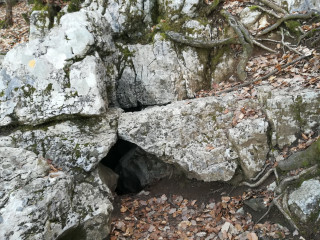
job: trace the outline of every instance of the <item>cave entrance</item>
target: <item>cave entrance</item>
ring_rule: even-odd
[[[125,140],[119,139],[115,144],[110,150],[106,157],[102,159],[101,163],[105,166],[109,168],[118,175],[117,185],[114,191],[119,195],[131,193],[137,193],[141,191],[145,186],[149,185],[158,180],[171,175],[173,171],[173,166],[164,162],[153,155],[146,152],[142,149],[136,145]]]

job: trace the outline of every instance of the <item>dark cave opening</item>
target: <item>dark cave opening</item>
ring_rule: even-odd
[[[136,193],[142,190],[142,186],[140,180],[133,169],[127,166],[131,164],[131,158],[134,154],[136,150],[137,146],[134,144],[124,140],[119,139],[115,144],[110,150],[106,157],[102,159],[101,163],[115,172],[119,176],[117,184],[115,191],[118,195],[121,195],[131,193]]]
[[[176,167],[170,164],[164,162],[154,155],[146,152],[141,148],[134,144],[124,140],[119,139],[115,144],[110,150],[106,157],[102,159],[101,163],[110,169],[118,175],[117,185],[113,187],[118,195],[122,195],[130,193],[136,193],[140,192],[143,188],[152,184],[161,179],[169,176],[176,172]]]

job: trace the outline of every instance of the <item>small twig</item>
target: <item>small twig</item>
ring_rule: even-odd
[[[255,183],[251,183],[245,182],[240,183],[241,186],[245,185],[246,186],[253,188],[257,187],[263,183],[271,174],[271,173],[275,172],[274,171],[273,168],[269,169],[269,171],[267,171],[267,172],[260,180]]]
[[[290,50],[298,54],[299,55],[304,55],[295,49],[291,47],[285,42],[284,43],[284,39],[283,28],[281,28],[281,32],[282,40],[281,41],[283,46],[288,48]],[[284,52],[285,52],[285,51],[283,48]]]
[[[274,199],[273,200],[269,206],[268,209],[265,214],[264,213],[262,217],[260,217],[260,219],[255,223],[258,223],[264,218],[267,216],[271,209],[275,204],[274,205],[274,200],[279,198],[280,197],[282,196],[280,195]]]
[[[276,40],[272,39],[268,39],[267,38],[263,39],[254,39],[257,41],[268,41],[277,43],[281,43],[281,41]]]
[[[304,55],[294,60],[293,61],[282,66],[280,70],[278,69],[276,69],[272,71],[266,75],[262,77],[255,79],[249,81],[245,83],[237,85],[231,88],[215,93],[215,95],[219,95],[221,94],[230,92],[242,87],[244,87],[252,84],[258,81],[266,79],[283,69],[284,69],[293,64],[301,60],[310,56],[312,55]]]

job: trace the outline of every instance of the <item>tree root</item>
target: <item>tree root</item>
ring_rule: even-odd
[[[283,208],[279,202],[278,203],[278,198],[275,198],[273,201],[274,204],[279,210],[292,226],[293,227],[299,231],[299,229],[290,216]],[[288,197],[284,197],[283,201],[285,200],[286,202],[287,198]],[[283,194],[285,195],[288,193]]]
[[[221,15],[225,17],[229,24],[233,29],[238,36],[239,41],[243,48],[243,52],[242,52],[240,60],[237,66],[237,75],[240,81],[245,81],[247,76],[245,71],[246,65],[248,61],[251,56],[253,50],[251,38],[249,32],[240,24],[237,21],[228,11],[222,10]]]
[[[265,29],[259,33],[258,32],[257,36],[261,36],[266,34],[277,28],[284,22],[288,20],[297,19],[306,19],[311,18],[314,14],[313,10],[308,13],[304,14],[287,14],[283,17],[279,19],[276,23]]]
[[[280,19],[281,17],[276,13],[272,10],[270,10],[258,5],[253,6],[256,7],[258,9],[259,9],[264,12],[268,13],[270,15],[274,16],[276,18]]]
[[[276,11],[284,14],[287,14],[287,11],[282,8],[276,4],[269,0],[257,0],[260,2]]]
[[[312,176],[317,174],[318,172],[318,165],[315,165],[302,171],[299,174],[294,176],[288,177],[282,180],[275,190],[275,193],[279,194],[283,192],[286,187],[292,182],[298,180],[303,177],[308,176]]]
[[[244,182],[240,183],[241,186],[249,186],[247,187],[253,188],[257,187],[263,183],[271,174],[272,172],[273,174],[274,170],[272,167],[271,169],[269,169],[265,175],[258,181],[256,183],[252,183]]]
[[[202,48],[209,49],[219,46],[224,45],[228,45],[234,43],[235,43],[238,41],[234,38],[230,38],[214,41],[210,41],[202,40],[198,39],[188,38],[181,34],[176,32],[170,31],[165,32],[165,33],[168,37],[171,40],[175,42],[181,43],[186,45],[198,48]]]

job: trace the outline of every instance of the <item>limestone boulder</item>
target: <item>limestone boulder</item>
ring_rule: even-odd
[[[300,187],[296,189],[289,194],[288,202],[290,210],[296,217],[304,223],[311,220],[313,226],[317,226],[316,222],[319,222],[320,217],[319,213],[320,207],[320,181],[317,179],[311,179],[303,182]],[[312,221],[310,218],[313,216]]]
[[[35,240],[46,239],[58,239],[64,237],[68,239],[102,239],[106,237],[110,230],[110,216],[112,209],[110,192],[98,176],[96,172],[91,173],[83,182],[76,182],[74,176],[62,171],[54,172],[49,173],[49,166],[46,160],[42,157],[38,157],[32,152],[17,148],[0,147],[0,239],[31,239]],[[99,188],[93,187],[99,184]]]
[[[298,12],[314,10],[320,11],[320,6],[318,0],[307,0],[309,1],[301,0],[276,0],[275,2],[286,9],[290,12],[292,13],[294,12]]]
[[[238,156],[235,150],[233,149],[223,128],[218,122],[219,121],[226,125],[230,124],[231,116],[220,116],[222,110],[228,104],[221,105],[219,100],[215,98],[206,98],[187,101],[181,101],[161,107],[152,107],[139,112],[128,113],[124,113],[120,116],[118,131],[120,138],[134,143],[143,149],[143,150],[156,156],[167,163],[174,163],[178,165],[185,171],[188,176],[207,181],[227,181],[231,179],[235,172],[237,165]]]
[[[319,130],[320,114],[320,92],[310,89],[305,89],[297,88],[291,91],[278,89],[274,89],[270,86],[261,86],[258,91],[260,96],[260,101],[264,106],[265,111],[272,127],[272,145],[275,146],[277,145],[282,148],[293,143],[297,138],[298,132],[309,133],[313,130]]]
[[[127,34],[131,37],[140,37],[145,32],[146,28],[150,27],[155,20],[157,9],[157,0],[147,0],[129,1],[121,0],[119,1],[113,0],[106,2],[99,0],[93,1],[87,1],[83,4],[85,10],[94,11],[101,13],[110,24],[113,32],[116,34]]]
[[[25,44],[20,45],[6,54],[0,74],[0,126],[12,124],[22,124],[35,125],[57,118],[63,118],[72,115],[90,116],[104,114],[108,106],[105,90],[106,75],[104,66],[99,56],[95,51],[96,48],[103,49],[112,49],[113,45],[108,24],[100,20],[101,16],[97,13],[89,12],[79,12],[65,15],[60,20],[61,24],[53,29],[42,39],[36,39]]]
[[[122,73],[117,83],[117,99],[121,107],[126,108],[135,107],[139,105],[147,106],[154,105],[162,105],[189,97],[193,97],[195,92],[201,89],[207,88],[208,83],[204,78],[205,67],[201,60],[201,56],[192,48],[186,48],[180,53],[176,52],[173,45],[170,41],[166,40],[159,34],[156,34],[154,43],[145,45],[138,44],[134,45],[122,46],[120,50],[125,56],[120,64],[120,72]]]
[[[23,148],[41,155],[50,160],[58,167],[66,171],[75,171],[79,169],[89,172],[95,169],[101,159],[106,156],[108,152],[117,140],[117,123],[119,114],[119,110],[115,109],[110,109],[105,116],[96,118],[71,120],[59,123],[55,123],[32,128],[21,127],[11,132],[4,133],[0,135],[0,147],[6,147]]]

